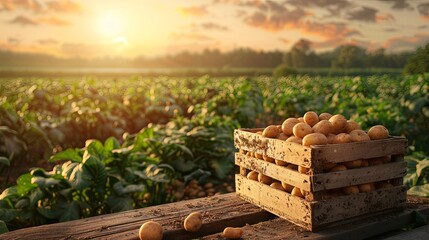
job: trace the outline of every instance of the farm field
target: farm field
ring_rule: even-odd
[[[126,78],[90,77],[39,78],[33,77],[1,79],[0,84],[0,194],[0,219],[6,223],[9,229],[13,229],[97,215],[232,191],[231,178],[234,170],[233,130],[240,127],[253,128],[282,123],[287,117],[301,116],[308,111],[338,113],[356,121],[367,131],[370,126],[381,124],[388,128],[391,135],[404,136],[408,139],[409,149],[406,159],[408,163],[408,174],[405,178],[406,184],[414,194],[429,196],[429,146],[429,74],[405,76],[397,75],[378,75],[354,77],[326,77],[302,75],[278,78],[264,76],[252,77],[131,77]]]

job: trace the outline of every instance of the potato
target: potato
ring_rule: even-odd
[[[157,222],[153,221],[148,221],[143,224],[142,225],[139,230],[139,236],[140,240],[161,240],[163,237],[163,229],[161,225]]]
[[[360,192],[369,192],[373,190],[373,188],[371,184],[369,183],[365,183],[367,184],[362,184],[358,185],[359,191]]]
[[[311,126],[305,123],[297,123],[293,128],[293,132],[294,136],[298,137],[303,138],[307,135],[313,132]]]
[[[258,176],[258,181],[265,184],[270,185],[273,181],[273,179],[272,178],[261,173],[259,173]]]
[[[386,127],[385,127],[382,125],[377,125],[372,127],[368,130],[368,134],[371,140],[385,139],[389,137],[389,132]]]
[[[336,163],[330,162],[326,162],[324,163],[323,164],[323,171],[326,172],[330,171],[330,170],[336,166]]]
[[[262,160],[263,159],[263,155],[256,152],[254,154],[255,157]]]
[[[285,140],[284,141],[288,139],[289,137],[289,136],[282,132],[277,136],[277,139],[281,140]]]
[[[338,164],[330,170],[330,172],[334,172],[347,170],[347,167],[343,165],[339,164]]]
[[[250,157],[254,157],[254,153],[250,151],[249,152],[248,151],[246,155]]]
[[[316,133],[321,133],[325,135],[326,136],[328,136],[328,134],[332,133],[333,129],[332,123],[327,120],[321,120],[312,127],[313,132]]]
[[[367,159],[363,159],[362,158],[361,167],[368,167],[369,165],[369,163]]]
[[[304,123],[304,121],[303,117],[298,117],[300,118],[297,118],[299,122]]]
[[[303,173],[307,173],[310,169],[311,168],[301,167],[303,166],[298,166],[298,172]]]
[[[359,187],[357,186],[350,186],[342,188],[342,192],[347,195],[350,195],[359,193]]]
[[[283,188],[286,192],[291,193],[294,187],[294,186],[291,185],[284,182],[281,182]]]
[[[202,224],[202,216],[200,212],[194,212],[192,213],[191,213],[185,218],[184,222],[184,226],[185,230],[191,232],[195,232],[197,231],[201,228]]]
[[[355,160],[350,161],[346,162],[341,163],[347,167],[347,169],[358,168],[362,166],[362,159],[358,159],[356,160]]]
[[[270,187],[283,191],[285,190],[280,182],[277,181],[272,183],[271,182]]]
[[[302,198],[304,198],[304,195],[302,194],[300,189],[296,187],[294,187],[291,192],[291,195],[296,196]]]
[[[282,125],[282,129],[283,133],[289,136],[293,134],[293,127],[297,124],[301,122],[296,118],[287,118],[283,123]]]
[[[371,158],[369,160],[368,158],[369,166],[373,166],[380,165],[384,163],[383,161],[383,157],[379,157],[375,158]]]
[[[319,116],[319,120],[321,121],[322,120],[329,120],[332,116],[332,114],[324,112],[325,113],[321,113]]]
[[[333,144],[337,144],[350,143],[351,141],[350,135],[346,133],[340,133],[336,135],[335,134],[335,138],[334,136],[331,143]]]
[[[223,237],[230,239],[239,239],[243,235],[243,231],[242,228],[240,228],[226,227],[223,232]]]
[[[317,145],[326,145],[328,142],[327,138],[324,134],[318,133],[310,133],[304,137],[302,141],[304,146]]]
[[[367,133],[362,130],[354,130],[350,132],[350,138],[352,142],[357,142],[370,141],[370,139]]]
[[[302,145],[302,138],[300,138],[295,136],[291,136],[285,141],[290,142],[292,142],[297,143]]]
[[[267,126],[264,130],[262,134],[264,137],[271,138],[275,138],[280,134],[279,130],[276,125],[269,125],[271,126]]]
[[[305,113],[303,117],[304,122],[311,126],[312,127],[317,123],[319,122],[319,118],[317,114],[313,111],[309,111]]]
[[[336,134],[331,134],[331,133],[327,135],[328,144],[332,144],[334,137],[335,139]]]
[[[277,165],[282,166],[286,166],[289,164],[286,162],[281,160],[277,160],[276,158],[275,163]]]
[[[349,133],[354,130],[361,130],[361,129],[360,125],[356,122],[352,120],[348,120],[347,122],[346,129],[346,133]]]
[[[347,120],[344,116],[340,114],[335,114],[337,115],[333,115],[329,120],[332,124],[333,128],[333,132],[334,134],[338,134],[344,132],[345,132],[347,124]]]
[[[263,160],[268,161],[266,162],[274,163],[275,161],[275,159],[268,156],[267,155],[263,155]]]
[[[255,171],[252,171],[247,174],[247,178],[251,180],[258,181],[258,177],[259,173]]]
[[[387,163],[391,162],[391,156],[389,155],[385,156],[382,156],[381,158],[383,163]]]
[[[288,169],[289,169],[297,171],[298,170],[298,166],[294,164],[291,164],[291,163],[286,166]]]

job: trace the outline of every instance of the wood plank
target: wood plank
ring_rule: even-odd
[[[289,169],[283,166],[276,165],[276,164],[265,161],[238,153],[235,153],[235,164],[250,170],[254,170],[275,179],[289,184],[297,187],[306,191],[310,191],[311,187],[310,176],[305,174],[302,174],[297,171]]]
[[[367,142],[358,142],[342,144],[333,144],[312,146],[313,152],[312,159],[315,161],[336,162],[336,163],[360,159],[379,157],[383,156],[392,155],[400,155],[405,153],[408,145],[407,139],[402,137],[389,137],[388,139],[365,141]]]
[[[332,172],[320,174],[313,175],[311,180],[312,186],[312,191],[318,191],[338,188],[342,187],[375,182],[402,177],[406,175],[406,162],[392,162],[389,163],[361,168],[351,169],[344,171]]]
[[[255,224],[242,227],[243,231],[242,239],[270,239],[274,240],[281,239],[288,239],[292,240],[297,239],[336,239],[340,240],[345,239],[364,239],[377,236],[405,227],[415,222],[415,213],[418,212],[429,217],[429,203],[409,203],[406,211],[394,212],[382,215],[366,217],[360,219],[345,223],[340,226],[335,226],[315,232],[311,232],[297,226],[281,218],[277,218]],[[212,239],[223,239],[220,231],[219,233],[206,236],[201,240]],[[412,237],[415,230],[408,232]],[[416,239],[414,238],[404,238],[407,239]]]
[[[291,221],[305,228],[311,228],[311,218],[310,203],[298,197],[292,195],[286,192],[275,189],[256,181],[250,180],[237,174],[235,179],[236,181],[236,191],[242,198],[262,208],[283,218]]]
[[[285,161],[291,163],[309,168],[312,166],[311,160],[311,148],[295,143],[287,142],[282,140],[263,137],[264,136],[254,133],[253,133],[251,129],[236,129],[234,132],[234,144],[236,148],[248,151],[256,152],[259,154],[263,154],[273,158]]]
[[[166,232],[166,239],[189,239],[189,236],[196,237],[214,233],[221,230],[229,224],[237,226],[242,226],[247,223],[251,224],[273,218],[273,215],[252,204],[241,199],[234,193],[191,200],[134,210],[118,213],[110,214],[67,222],[21,229],[0,235],[0,239],[95,239],[138,239],[138,230],[145,221],[152,220],[159,222],[163,227]],[[185,217],[190,213],[195,211],[200,211],[203,216],[204,228],[196,234],[190,235],[183,231],[182,224]],[[178,238],[179,235],[183,235],[185,238]]]
[[[389,237],[383,239],[386,240],[411,240],[409,239],[416,240],[427,240],[429,237],[429,225],[428,225],[417,228],[411,231],[405,232],[404,233]]]
[[[315,202],[312,206],[312,220],[315,228],[334,222],[365,214],[378,212],[386,209],[397,208],[401,208],[406,206],[406,188],[403,186],[399,186],[395,187],[375,190],[367,193],[361,193],[350,195],[337,197],[324,201]]]

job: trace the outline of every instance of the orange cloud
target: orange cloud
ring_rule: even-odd
[[[28,25],[34,26],[40,24],[35,20],[30,18],[22,15],[20,15],[9,21],[9,23],[14,24],[18,24],[23,26]]]
[[[19,8],[27,10],[31,10],[35,12],[41,12],[43,8],[41,4],[37,1],[33,0],[0,0],[0,11],[14,11]]]
[[[179,40],[188,39],[188,40],[205,41],[210,41],[214,39],[206,35],[200,33],[194,32],[190,32],[192,33],[173,33],[169,36],[171,36],[171,38]]]
[[[205,6],[193,6],[189,7],[183,7],[179,9],[180,13],[185,16],[192,16],[199,17],[207,15],[209,13]]]
[[[406,50],[413,50],[417,47],[422,46],[428,42],[429,40],[429,33],[418,33],[411,36],[403,36],[393,37],[389,39],[384,43],[383,42],[382,46],[387,49]]]
[[[322,23],[313,22],[309,21],[304,22],[300,22],[295,25],[294,24],[294,28],[299,29],[305,33],[308,34],[320,36],[326,39],[339,39],[337,38],[343,39],[355,35],[362,35],[358,30],[352,29],[348,27],[345,23],[338,23],[334,22]]]
[[[66,21],[53,16],[49,17],[43,17],[36,19],[35,19],[21,15],[20,15],[9,21],[9,23],[14,24],[18,24],[24,26],[36,26],[42,24],[52,25],[57,26],[63,26],[70,25],[70,23]]]
[[[40,39],[36,42],[39,43],[41,45],[55,45],[59,43],[57,40],[51,38],[47,38],[45,39]]]
[[[73,13],[78,13],[82,12],[82,7],[78,4],[72,1],[68,0],[66,1],[51,1],[46,4],[48,9],[56,12]]]
[[[377,22],[386,21],[394,21],[395,19],[395,17],[393,15],[389,14],[377,14],[376,19]]]
[[[286,12],[278,12],[270,15],[259,11],[256,12],[251,15],[244,18],[244,22],[251,26],[261,28],[270,31],[279,31],[294,25],[308,15],[304,10],[298,8],[290,11],[286,9]]]

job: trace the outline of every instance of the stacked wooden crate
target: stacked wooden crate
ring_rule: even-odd
[[[234,133],[234,145],[239,150],[235,157],[235,164],[240,167],[240,174],[236,174],[236,192],[244,199],[260,207],[294,223],[306,229],[313,231],[335,222],[376,213],[380,213],[395,209],[402,209],[406,203],[406,190],[402,182],[402,178],[406,173],[406,163],[403,158],[407,147],[407,139],[400,137],[390,137],[386,139],[352,143],[304,146],[296,143],[265,137],[256,133],[264,129],[237,129]],[[346,163],[360,159],[370,162],[368,166],[332,172],[325,172],[324,167],[328,164]],[[348,195],[341,191],[348,187],[361,185],[369,183],[373,186],[372,190]],[[289,190],[271,187],[270,182],[276,182],[299,188],[304,196],[300,197],[291,194]],[[252,170],[263,176],[267,176],[272,181],[268,182],[252,180],[246,177]],[[291,166],[300,166],[309,170],[305,173],[301,173]],[[265,161],[272,158],[276,161]]]

